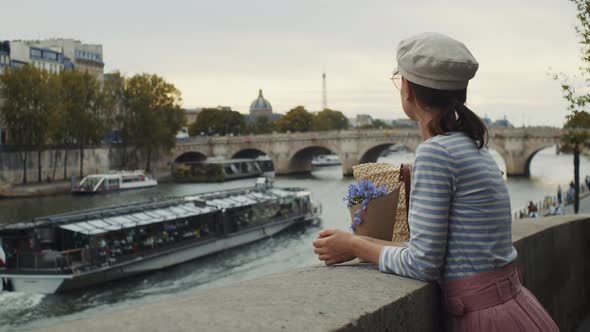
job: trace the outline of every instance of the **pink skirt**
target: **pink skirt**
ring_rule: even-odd
[[[506,266],[493,271],[486,272],[462,279],[439,283],[443,292],[443,299],[447,313],[447,331],[499,331],[503,332],[522,331],[539,331],[546,332],[559,331],[556,324],[531,292],[522,285],[515,264],[511,263]]]

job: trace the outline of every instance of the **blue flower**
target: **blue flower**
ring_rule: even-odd
[[[362,207],[355,212],[351,226],[351,230],[355,231],[357,226],[362,222],[361,214],[367,207],[369,201],[383,196],[387,194],[387,190],[385,186],[376,186],[369,180],[361,180],[356,184],[350,184],[348,188],[348,194],[343,198],[347,203],[347,207],[360,204]]]

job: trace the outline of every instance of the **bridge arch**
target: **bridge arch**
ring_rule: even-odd
[[[395,146],[401,149],[407,149],[408,151],[412,150],[407,145],[393,142],[391,143],[384,143],[378,144],[368,148],[360,154],[359,163],[372,163],[376,162],[383,152],[389,148]]]
[[[542,144],[537,144],[528,147],[522,150],[508,150],[498,146],[490,146],[490,148],[498,152],[505,162],[507,175],[510,176],[518,176],[529,177],[531,172],[530,169],[531,163],[535,155],[540,151],[547,148],[555,146],[555,142],[548,141]]]
[[[194,151],[188,151],[190,152],[185,152],[179,155],[175,158],[174,163],[183,163],[198,162],[203,161],[207,159],[206,155],[200,152]]]
[[[288,158],[288,163],[285,171],[277,170],[277,171],[283,174],[310,173],[312,169],[311,163],[314,156],[325,154],[337,154],[342,161],[338,149],[331,148],[321,145],[312,145],[310,146],[304,147],[297,150]]]
[[[253,148],[245,148],[247,149],[243,149],[239,150],[232,154],[231,159],[240,159],[244,158],[251,159],[256,158],[260,156],[269,155],[269,154],[259,149]]]
[[[555,147],[555,145],[548,145],[550,146],[546,146],[538,148],[529,153],[528,157],[527,158],[525,167],[526,171],[526,176],[530,176],[531,174],[531,165],[534,158],[541,150],[544,150],[548,148]]]

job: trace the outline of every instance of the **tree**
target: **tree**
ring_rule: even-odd
[[[302,106],[297,106],[296,108],[292,109],[284,116],[278,121],[277,125],[280,131],[284,132],[288,131],[293,132],[307,132],[312,130],[314,116],[310,113]]]
[[[372,123],[372,128],[377,129],[387,129],[391,128],[391,126],[385,123],[383,120],[379,119],[374,119]]]
[[[255,118],[254,123],[251,123],[249,127],[249,132],[253,134],[267,134],[272,133],[275,129],[275,123],[272,121],[266,116],[259,116]]]
[[[49,143],[55,145],[64,147],[64,155],[63,159],[64,171],[63,180],[67,179],[67,147],[72,142],[70,129],[71,125],[65,115],[64,106],[66,102],[64,98],[64,92],[61,83],[61,75],[50,75],[49,82],[50,115],[49,122]],[[55,179],[57,168],[57,154],[54,153],[52,180]]]
[[[122,163],[124,167],[127,165],[127,151],[129,136],[128,128],[130,119],[129,110],[127,106],[125,97],[126,79],[120,72],[116,71],[106,75],[102,86],[101,95],[102,102],[101,105],[103,110],[102,113],[107,131],[113,132],[113,137],[120,138],[120,142],[122,147]]]
[[[560,151],[568,153],[573,153],[574,157],[574,182],[575,186],[574,207],[575,214],[579,212],[579,175],[580,153],[585,149],[590,147],[590,120],[590,114],[585,111],[574,111],[569,115],[567,117],[567,121],[563,128],[568,130],[561,138],[561,142]]]
[[[84,158],[84,151],[86,146],[99,143],[102,138],[106,127],[102,113],[102,97],[100,91],[100,85],[96,78],[88,73],[76,71],[63,71],[60,73],[61,89],[63,101],[61,108],[63,112],[63,127],[65,140],[66,144],[75,144],[80,151],[79,176],[83,178]],[[64,159],[64,165],[67,164],[67,149]]]
[[[8,129],[9,138],[12,143],[21,147],[21,156],[23,164],[23,184],[27,183],[27,150],[33,148],[37,150],[38,181],[42,182],[42,168],[41,155],[42,149],[49,135],[50,110],[49,85],[49,74],[29,65],[18,68],[7,68],[0,77],[0,96],[3,100],[1,115],[4,122]]]
[[[101,94],[103,112],[101,112],[108,130],[122,130],[125,124],[125,115],[126,111],[125,104],[125,78],[119,71],[115,71],[106,75],[102,85]]]
[[[169,83],[159,76],[147,74],[138,74],[127,80],[125,92],[126,107],[128,107],[127,124],[128,137],[138,149],[145,153],[146,161],[146,171],[150,171],[152,155],[163,149],[171,150],[175,145],[177,132],[181,129],[186,121],[184,113],[180,107],[181,98],[180,93],[173,84]]]
[[[570,83],[565,75],[554,75],[554,79],[560,80],[564,99],[568,102],[568,109],[571,113],[566,118],[566,123],[563,128],[568,131],[561,138],[562,143],[560,147],[561,151],[574,153],[574,180],[575,186],[574,209],[575,213],[578,213],[579,207],[579,156],[581,151],[585,148],[590,147],[590,116],[586,111],[587,106],[590,101],[590,92],[578,94],[575,87]],[[577,11],[577,16],[578,24],[575,29],[578,36],[581,47],[581,61],[580,72],[587,86],[590,81],[590,0],[570,0],[575,4]]]
[[[348,129],[349,125],[349,122],[342,112],[329,109],[325,109],[314,114],[313,126],[313,130],[316,131],[341,130]]]
[[[244,116],[236,111],[226,110],[215,108],[204,108],[199,113],[196,120],[189,128],[189,136],[197,136],[203,133],[207,135],[216,135],[214,134],[225,135],[232,134],[236,135],[244,131],[246,127]]]

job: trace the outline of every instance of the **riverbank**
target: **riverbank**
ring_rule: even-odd
[[[33,197],[40,197],[58,195],[69,193],[71,190],[71,183],[68,181],[55,181],[57,182],[28,184],[20,185],[10,185],[0,186],[0,199],[13,199]]]

